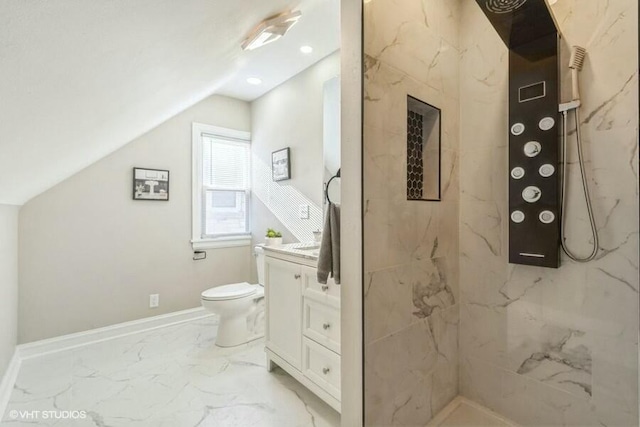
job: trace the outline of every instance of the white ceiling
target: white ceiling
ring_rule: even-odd
[[[215,92],[247,100],[253,100],[339,48],[339,0],[46,0],[1,0],[0,6],[0,204],[21,204],[122,146],[183,110]],[[302,10],[302,18],[283,39],[255,51],[244,52],[238,47],[250,30],[263,19],[288,9]],[[264,83],[259,86],[251,86],[245,81],[248,76],[260,77]],[[312,54],[304,55],[298,49],[305,44],[315,48]]]

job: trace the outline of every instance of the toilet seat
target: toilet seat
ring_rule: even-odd
[[[252,285],[246,282],[239,283],[231,284],[211,288],[202,292],[201,297],[203,300],[212,301],[231,300],[246,297],[255,294],[258,288],[258,285]]]

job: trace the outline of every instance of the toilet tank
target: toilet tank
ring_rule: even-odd
[[[265,262],[264,249],[260,246],[254,247],[254,252],[256,261],[258,278],[258,283],[264,286],[265,276]]]

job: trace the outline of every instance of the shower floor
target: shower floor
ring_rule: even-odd
[[[456,397],[453,401],[442,410],[428,425],[430,427],[518,427],[517,424],[482,406],[474,402],[462,397]]]

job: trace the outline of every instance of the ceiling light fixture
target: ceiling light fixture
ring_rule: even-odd
[[[275,41],[284,36],[295,23],[297,23],[301,16],[301,11],[289,11],[264,20],[259,24],[258,24],[250,34],[243,42],[241,46],[243,50],[253,50]]]
[[[247,77],[247,82],[252,85],[258,85],[262,83],[262,81],[260,78],[254,77],[249,77],[248,79]]]
[[[308,54],[313,52],[313,48],[311,46],[305,45],[300,47],[300,51],[305,54]]]

